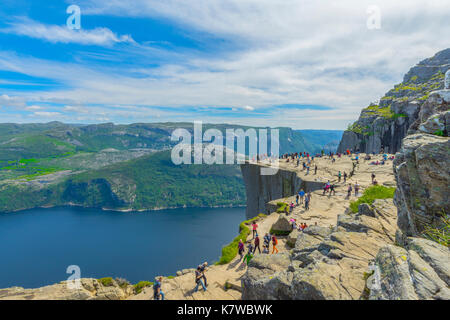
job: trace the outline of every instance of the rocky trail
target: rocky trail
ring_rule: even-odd
[[[308,175],[301,167],[296,167],[294,163],[286,163],[284,159],[280,161],[280,170],[294,171],[301,179],[325,182],[329,180],[337,184],[336,195],[322,195],[322,190],[313,191],[310,210],[306,211],[302,205],[296,206],[289,218],[294,218],[298,223],[303,222],[311,226],[315,225],[323,227],[335,226],[337,222],[337,215],[345,212],[349,205],[349,202],[357,199],[353,192],[351,198],[347,199],[346,185],[351,182],[353,186],[357,181],[361,187],[359,195],[371,184],[371,174],[375,173],[378,184],[390,186],[395,185],[392,167],[392,161],[387,161],[386,165],[369,165],[371,161],[381,160],[382,155],[376,155],[369,161],[360,160],[354,171],[353,176],[347,179],[347,184],[338,181],[338,171],[350,173],[353,169],[353,162],[351,158],[347,156],[338,157],[334,163],[328,157],[316,158],[312,168],[317,164],[318,168],[317,175],[312,169]],[[187,299],[191,300],[230,299],[241,299],[242,291],[241,280],[245,274],[248,267],[238,260],[241,258],[237,255],[231,262],[225,265],[213,265],[207,268],[206,274],[208,285],[206,293],[200,286],[198,292],[192,292],[195,286],[194,275],[194,269],[186,269],[178,272],[177,276],[173,278],[163,278],[162,287],[166,299],[171,300]],[[280,217],[279,213],[274,212],[258,221],[258,230],[261,240],[265,233],[270,231],[273,225]],[[144,300],[153,299],[153,288],[147,287],[139,294],[128,297],[129,299]],[[287,243],[288,237],[280,235],[278,247],[280,256],[292,249]],[[274,204],[281,201],[286,203],[295,202],[295,196],[274,200]],[[393,214],[387,224],[388,229],[395,215]],[[246,241],[252,241],[251,233]],[[257,252],[255,257],[261,255]],[[272,243],[269,250],[272,251]]]

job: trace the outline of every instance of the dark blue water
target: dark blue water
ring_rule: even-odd
[[[78,265],[81,270],[81,277],[99,278],[108,276],[125,278],[133,283],[143,280],[152,280],[157,275],[174,275],[177,270],[194,267],[205,261],[211,263],[219,259],[222,247],[230,242],[238,233],[238,225],[245,217],[245,208],[192,208],[130,213],[107,212],[95,209],[64,207],[58,208],[29,210],[11,214],[0,214],[0,288],[15,286],[30,288],[51,284],[65,280],[71,275],[65,273],[68,265]]]

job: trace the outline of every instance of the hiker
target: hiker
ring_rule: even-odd
[[[238,250],[240,257],[239,261],[243,258],[244,246],[244,242],[243,244],[242,239],[240,239],[238,246]]]
[[[299,194],[297,194],[296,197],[296,204],[298,207],[299,203]]]
[[[164,300],[165,296],[161,288],[162,277],[159,277],[159,279],[156,279],[154,286],[153,284],[154,296],[154,300]]]
[[[258,233],[255,238],[254,247],[253,254],[255,254],[256,250],[257,248],[258,250],[261,255],[260,243],[260,239],[258,235]]]
[[[317,168],[318,169],[317,165],[315,165],[314,173],[316,176],[317,172]]]
[[[289,214],[291,214],[293,211],[294,207],[294,203],[291,201],[289,210]]]
[[[205,274],[206,269],[208,265],[207,261],[206,263],[205,261],[201,266],[200,271],[201,271],[203,275],[202,278],[204,281],[205,287],[209,286],[207,284],[207,280]]]
[[[352,191],[352,186],[353,185],[349,184],[348,189],[347,198],[350,198]]]
[[[334,183],[330,185],[330,196],[331,194],[335,195],[335,184]]]
[[[344,183],[346,183],[347,178],[347,174],[345,171],[343,176],[344,178]]]
[[[340,170],[338,173],[338,182],[342,182],[341,181],[342,174]]]
[[[243,264],[246,263],[248,265],[249,262],[253,256],[252,253],[254,249],[252,244],[251,241],[248,245],[247,250],[247,252],[245,256],[244,257]]]
[[[356,182],[354,187],[355,191],[355,196],[358,196],[358,194],[360,186],[356,180]]]
[[[256,221],[255,220],[252,224],[252,235],[253,239],[255,238],[255,234],[257,234],[258,223],[257,225]]]
[[[275,235],[273,235],[272,238],[273,249],[272,254],[274,254],[275,250],[277,254],[278,252],[278,248],[277,250],[276,246],[278,243],[278,241]]]
[[[305,193],[305,192],[302,188],[298,194],[300,197],[300,204],[303,204]]]
[[[196,286],[194,290],[194,292],[197,292],[198,290],[199,285],[201,284],[204,291],[206,291],[207,290],[204,283],[202,279],[203,277],[203,275],[201,271],[201,266],[199,265],[197,269],[195,271],[195,278]]]
[[[267,232],[264,237],[263,252],[263,253],[267,253],[268,255],[269,251],[270,242],[271,238],[270,236]]]
[[[325,194],[328,190],[330,187],[330,181],[328,180],[323,189],[323,195],[325,195]]]
[[[371,175],[372,184],[373,183],[375,178],[375,174],[373,172]]]

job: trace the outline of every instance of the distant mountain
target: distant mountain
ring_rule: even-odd
[[[169,207],[192,206],[224,206],[245,204],[245,189],[240,170],[238,165],[174,165],[171,160],[169,149],[177,143],[170,141],[171,132],[178,128],[184,128],[193,133],[193,123],[141,123],[126,125],[117,125],[110,123],[90,125],[64,124],[57,121],[44,124],[0,124],[0,211],[14,211],[38,206],[75,205],[123,210],[139,210]],[[304,151],[319,152],[325,146],[334,144],[338,132],[330,131],[293,130],[289,128],[278,128],[280,137],[280,153]],[[203,124],[203,132],[211,128],[216,128],[225,134],[225,129],[240,129],[247,130],[251,127],[222,124]]]
[[[334,152],[336,151],[343,134],[343,130],[298,130],[302,135],[309,143],[314,145],[313,149],[323,149],[327,152]]]

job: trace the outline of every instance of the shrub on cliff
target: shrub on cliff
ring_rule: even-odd
[[[242,222],[239,227],[240,234],[228,245],[222,248],[222,255],[220,259],[216,264],[221,265],[226,264],[232,261],[238,252],[238,244],[241,239],[245,243],[250,232],[250,228],[247,226],[254,222],[267,215],[260,214],[256,217]]]
[[[358,213],[358,206],[363,203],[371,204],[377,199],[382,199],[393,198],[396,188],[394,187],[387,187],[379,185],[375,185],[366,189],[363,194],[358,200],[350,202],[350,208],[353,213]]]
[[[147,287],[153,286],[154,283],[153,282],[145,281],[141,281],[134,285],[134,290],[136,294],[137,294],[141,293],[144,288]]]

